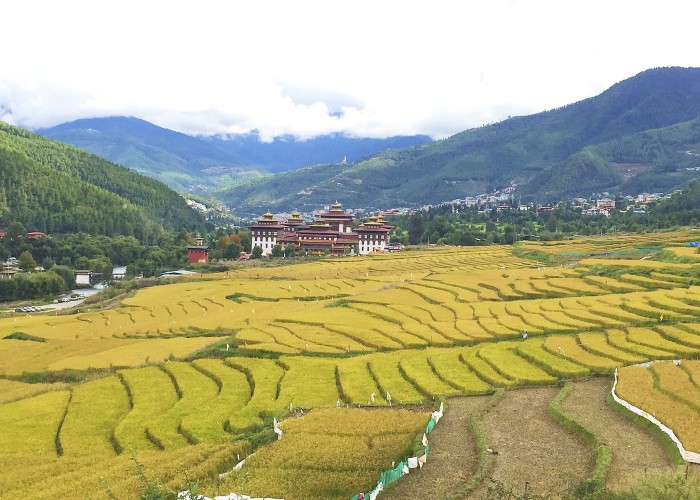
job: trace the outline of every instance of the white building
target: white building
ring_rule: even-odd
[[[274,218],[273,214],[268,211],[262,218],[258,219],[257,223],[249,226],[251,233],[251,244],[252,248],[259,247],[262,249],[262,255],[270,255],[274,246],[277,244],[277,236],[282,233],[286,229]]]
[[[360,255],[365,255],[378,252],[384,252],[389,241],[389,233],[393,227],[386,224],[381,216],[371,216],[369,220],[354,230],[358,235],[358,246]]]

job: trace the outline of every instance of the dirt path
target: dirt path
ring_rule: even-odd
[[[612,452],[613,460],[608,476],[606,486],[613,490],[620,489],[636,474],[644,474],[648,472],[670,472],[674,470],[669,458],[658,441],[641,428],[609,406],[606,401],[607,395],[610,391],[613,382],[608,379],[596,378],[588,381],[575,383],[574,388],[562,404],[563,411],[602,439]]]
[[[486,433],[486,441],[497,453],[492,475],[493,479],[521,493],[527,488],[529,492],[559,498],[564,491],[586,479],[592,471],[592,451],[584,441],[558,424],[549,414],[548,405],[560,391],[559,386],[507,391],[499,403],[486,414],[481,424]],[[485,484],[472,493],[471,498],[483,498],[486,491]]]
[[[490,400],[490,396],[462,397],[450,399],[444,416],[429,435],[430,455],[427,463],[422,469],[412,471],[409,475],[404,477],[381,494],[382,499],[393,500],[418,498],[437,499],[446,498],[447,494],[469,479],[476,469],[477,457],[474,442],[469,429],[469,418]]]

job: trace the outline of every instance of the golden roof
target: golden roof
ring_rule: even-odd
[[[385,223],[379,221],[377,215],[372,215],[374,216],[370,216],[368,221],[363,224],[365,226],[381,226]]]
[[[274,221],[273,217],[275,216],[268,210],[265,214],[263,214],[262,218],[258,219],[258,222],[263,222],[263,221],[267,222]]]

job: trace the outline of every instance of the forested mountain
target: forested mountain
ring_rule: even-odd
[[[499,123],[461,132],[447,139],[404,150],[389,151],[349,165],[331,165],[247,181],[220,192],[220,197],[239,212],[258,213],[262,210],[316,207],[337,198],[350,207],[374,207],[411,206],[445,201],[486,192],[515,183],[519,186],[515,194],[544,201],[571,195],[587,196],[603,190],[627,193],[666,190],[682,185],[700,173],[689,168],[700,165],[700,137],[697,132],[700,113],[700,68],[659,68],[646,71],[619,83],[597,96],[560,108],[528,116],[511,118]]]
[[[203,218],[188,207],[183,198],[163,184],[71,146],[47,139],[26,130],[0,122],[0,227],[6,227],[13,222],[19,222],[28,229],[50,233],[80,231],[93,234],[134,236],[143,241],[155,241],[165,229],[198,229],[204,226]]]
[[[384,139],[354,138],[339,134],[323,136],[303,141],[283,136],[271,142],[262,142],[257,133],[219,137],[194,137],[163,128],[135,117],[109,117],[79,120],[36,131],[43,136],[75,146],[161,181],[179,191],[202,193],[211,189],[230,185],[244,180],[257,178],[267,173],[284,171],[324,163],[340,163],[344,156],[353,161],[389,149],[405,148],[430,141],[428,136],[393,137]]]
[[[242,167],[246,162],[236,154],[209,142],[161,127],[135,117],[110,117],[77,120],[50,128],[37,130],[43,136],[72,145],[156,179],[179,191],[201,192],[214,187],[219,187],[249,177],[260,176],[261,172],[254,168]]]

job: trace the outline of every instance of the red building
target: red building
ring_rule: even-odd
[[[195,238],[196,245],[188,246],[188,263],[204,263],[208,262],[208,246],[203,245],[203,238]]]

